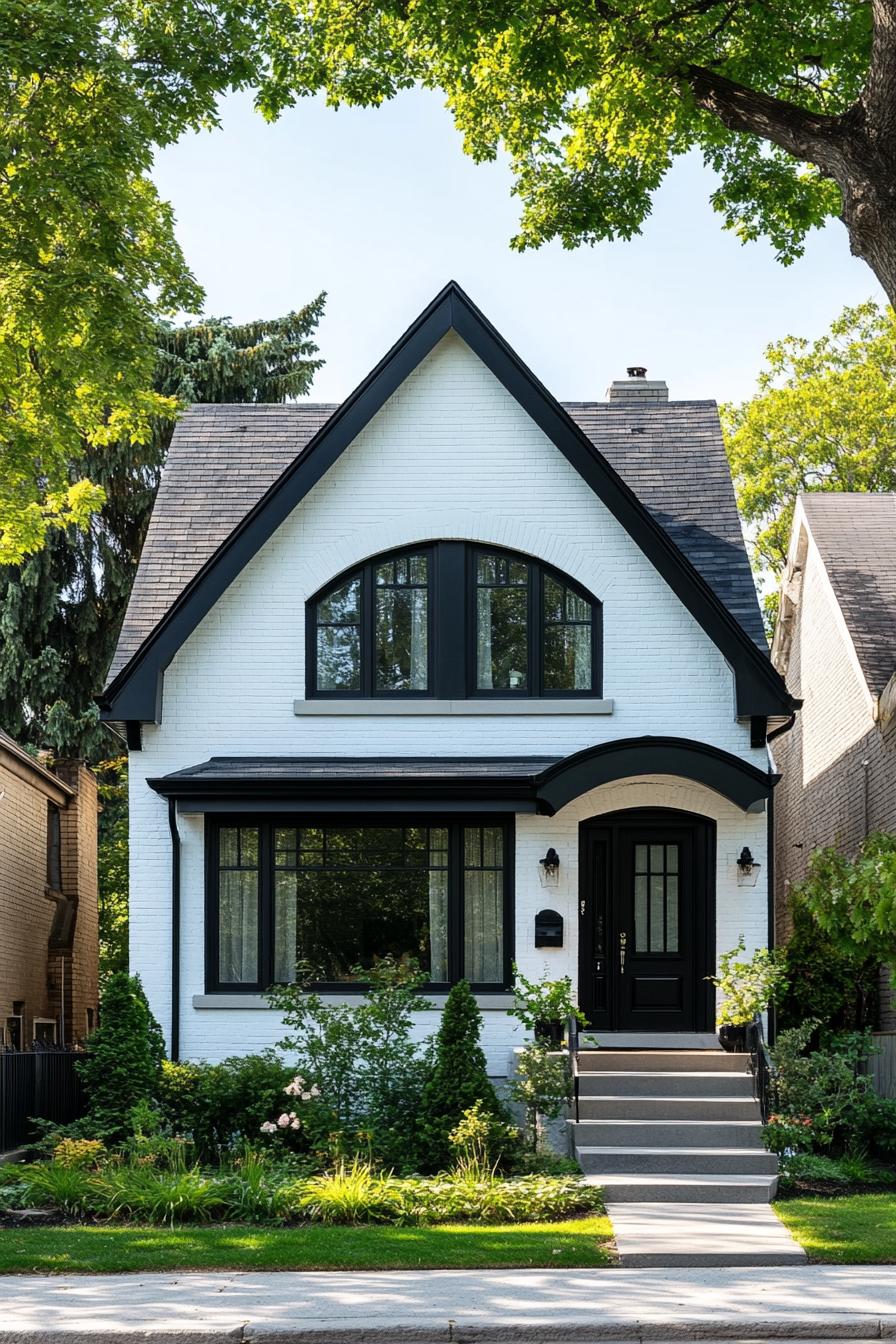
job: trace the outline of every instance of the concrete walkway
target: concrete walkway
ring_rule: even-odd
[[[724,1267],[798,1265],[806,1263],[806,1254],[768,1204],[674,1203],[651,1202],[611,1204],[607,1204],[622,1267]]]
[[[227,1339],[263,1344],[402,1344],[513,1342],[624,1340],[896,1339],[896,1270],[891,1266],[861,1268],[811,1266],[787,1269],[488,1271],[118,1275],[114,1276],[0,1276],[0,1343],[5,1344],[128,1344],[159,1339],[164,1344],[206,1344]]]

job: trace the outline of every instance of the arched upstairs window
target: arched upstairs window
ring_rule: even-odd
[[[491,547],[448,541],[431,543],[377,557],[336,580],[308,603],[307,614],[308,697],[430,696],[438,699],[601,696],[601,604],[570,578],[531,557]]]

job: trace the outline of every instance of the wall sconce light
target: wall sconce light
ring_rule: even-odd
[[[550,847],[543,858],[539,860],[539,874],[542,887],[557,887],[559,879],[560,858],[555,848]]]
[[[745,844],[737,860],[738,876],[737,880],[739,886],[755,886],[761,865],[754,860],[750,848]]]

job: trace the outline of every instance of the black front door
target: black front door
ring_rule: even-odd
[[[704,978],[713,967],[714,920],[711,888],[713,831],[711,823],[685,813],[669,810],[621,812],[585,824],[582,829],[580,872],[580,1003],[593,1028],[624,1031],[693,1031],[711,1028],[711,991]]]

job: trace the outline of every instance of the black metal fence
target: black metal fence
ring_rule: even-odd
[[[34,1136],[33,1119],[44,1119],[66,1124],[80,1117],[85,1109],[82,1087],[74,1065],[82,1052],[51,1046],[22,1051],[0,1050],[0,1153],[19,1147]]]

